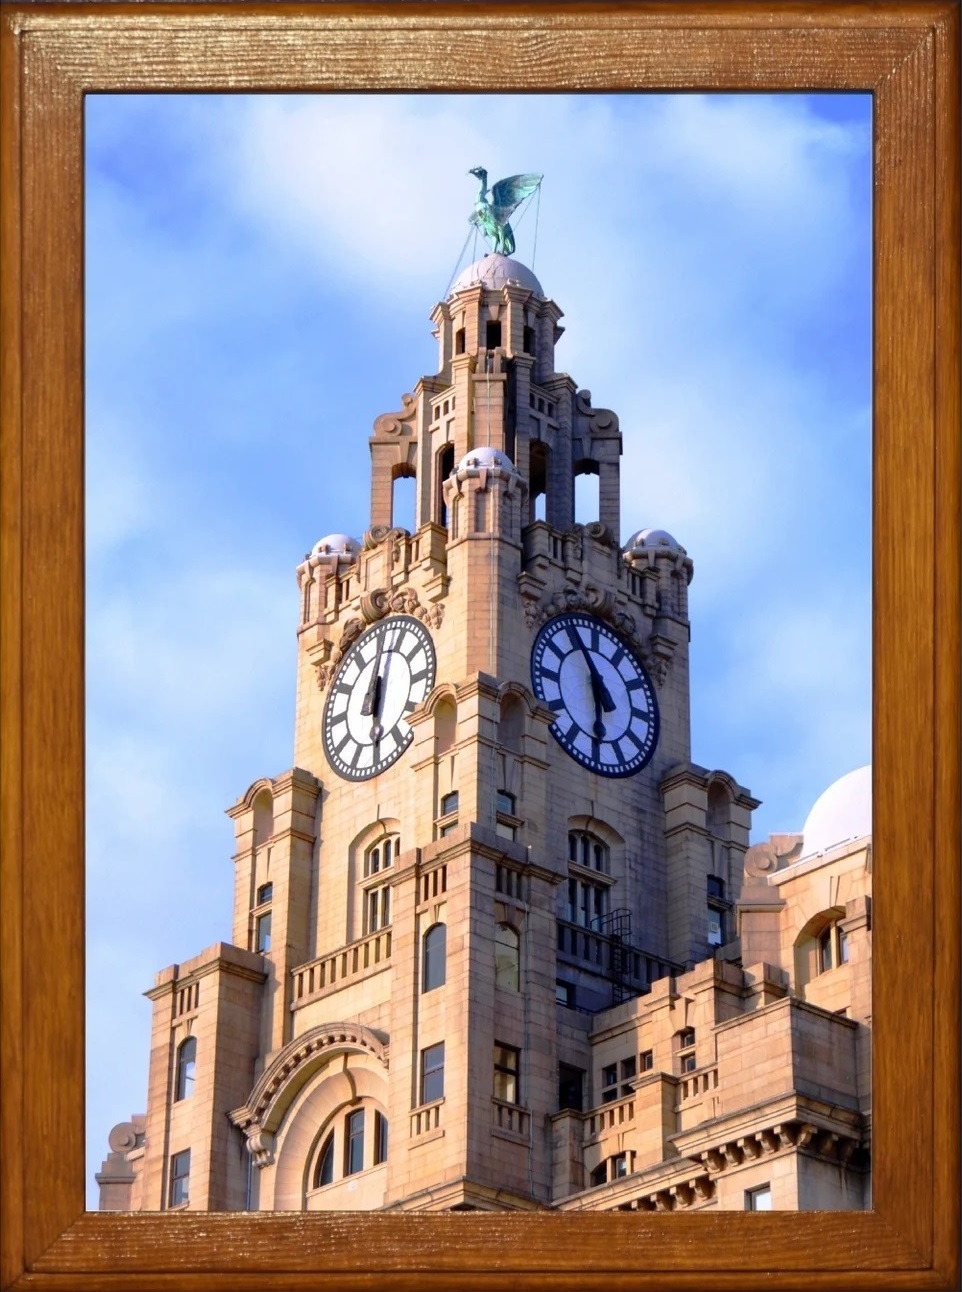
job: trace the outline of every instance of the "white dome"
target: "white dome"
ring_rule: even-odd
[[[625,545],[625,550],[630,551],[637,547],[653,548],[662,547],[680,551],[684,550],[675,538],[665,530],[654,528],[644,528],[632,535]]]
[[[475,285],[480,284],[489,289],[499,289],[507,283],[518,284],[544,298],[544,293],[540,283],[532,271],[522,263],[500,253],[491,253],[470,265],[458,275],[449,292],[449,296],[459,291]]]
[[[459,463],[457,468],[457,472],[496,468],[508,472],[515,473],[515,468],[509,457],[502,451],[489,446],[483,446],[469,451]]]
[[[844,775],[827,788],[816,801],[808,815],[803,830],[802,858],[825,852],[844,842],[864,837],[872,833],[872,793],[871,764]]]
[[[361,549],[361,543],[345,534],[335,533],[321,538],[311,549],[311,556],[324,555],[346,555],[355,556]]]

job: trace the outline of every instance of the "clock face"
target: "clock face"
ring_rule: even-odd
[[[651,758],[658,738],[659,720],[654,689],[648,675],[630,646],[613,630],[593,616],[581,612],[555,616],[543,625],[535,639],[531,660],[532,686],[538,698],[557,715],[549,730],[571,757],[591,771],[610,777],[628,777],[643,768]]]
[[[359,781],[378,775],[398,759],[414,737],[405,717],[424,699],[434,685],[436,661],[431,637],[421,622],[410,616],[391,616],[370,629],[347,652],[333,680],[323,719],[323,745],[331,768],[342,778]]]

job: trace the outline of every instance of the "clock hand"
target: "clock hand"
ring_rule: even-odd
[[[592,689],[597,703],[607,712],[612,712],[616,707],[590,652],[586,649],[584,652],[591,677]]]
[[[381,691],[381,679],[379,675],[379,669],[386,635],[386,631],[379,636],[372,674],[361,708],[361,716],[377,716],[380,707]]]

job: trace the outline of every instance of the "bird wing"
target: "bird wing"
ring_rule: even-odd
[[[542,174],[526,173],[513,176],[500,180],[491,187],[489,201],[493,213],[499,222],[507,220],[520,203],[537,189],[543,178]]]

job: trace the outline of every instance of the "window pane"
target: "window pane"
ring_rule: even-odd
[[[345,1174],[349,1175],[361,1171],[363,1167],[364,1141],[364,1112],[362,1108],[348,1115],[346,1122]]]
[[[380,1112],[375,1112],[375,1149],[374,1164],[379,1165],[387,1160],[388,1145],[388,1121]]]
[[[272,900],[273,891],[273,887],[272,883],[266,883],[259,888],[257,892],[257,904],[262,905]]]
[[[423,970],[422,991],[427,992],[444,985],[446,977],[446,926],[438,923],[428,930],[423,939]]]
[[[457,810],[459,805],[459,795],[458,791],[453,791],[443,796],[441,800],[440,811],[440,815],[446,815]]]
[[[506,791],[500,790],[496,794],[496,811],[514,815],[516,802],[514,795]]]
[[[270,910],[257,918],[256,925],[256,950],[261,953],[269,952],[271,945],[271,924],[272,916]]]
[[[427,1103],[443,1097],[444,1091],[444,1043],[442,1042],[422,1050],[421,1063],[421,1103]]]
[[[603,1086],[610,1086],[617,1083],[617,1064],[611,1064],[603,1068],[602,1073]]]
[[[190,1150],[186,1149],[173,1155],[171,1159],[170,1188],[169,1192],[170,1206],[175,1207],[186,1204],[189,1199]]]
[[[322,1187],[333,1182],[334,1176],[334,1135],[332,1131],[328,1136],[321,1151],[315,1173],[314,1188]]]
[[[515,1048],[495,1043],[494,1052],[494,1094],[496,1098],[514,1104],[518,1103],[518,1077],[520,1052]]]
[[[746,1191],[745,1200],[745,1209],[752,1211],[767,1211],[772,1209],[772,1197],[770,1185],[766,1185]]]
[[[495,929],[495,953],[496,987],[517,992],[520,988],[519,979],[520,953],[520,939],[518,934],[510,925],[500,924]]]
[[[840,926],[838,929],[838,959],[840,964],[848,963],[849,959],[849,952],[848,935]]]
[[[177,1053],[177,1060],[175,1102],[189,1097],[193,1092],[197,1045],[196,1038],[192,1036],[186,1039],[179,1047]]]

